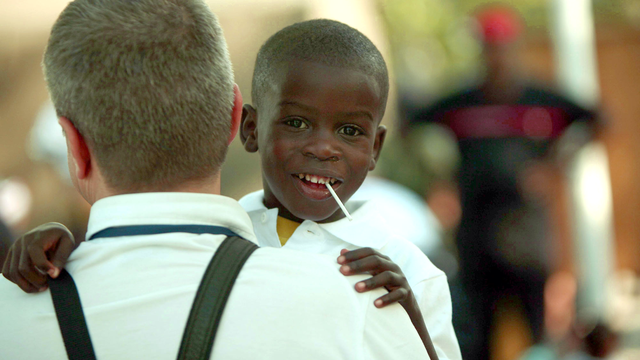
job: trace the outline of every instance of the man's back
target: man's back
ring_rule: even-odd
[[[422,358],[426,353],[404,310],[399,305],[377,310],[372,304],[381,292],[358,294],[352,286],[362,277],[344,277],[338,271],[335,259],[277,249],[258,249],[247,261],[234,286],[217,333],[212,359],[363,359]],[[166,234],[105,238],[84,242],[70,257],[67,268],[76,281],[98,359],[175,359],[192,302],[204,269],[225,235]],[[97,203],[92,210],[88,236],[107,227],[164,221],[168,223],[192,222],[226,227],[252,240],[250,220],[237,203],[229,198],[192,194],[140,194],[108,198]],[[31,358],[66,359],[66,354],[48,292],[32,295],[22,293],[15,285],[3,280],[0,284],[0,333],[0,354],[6,359]],[[173,209],[170,218],[163,217],[163,209]]]

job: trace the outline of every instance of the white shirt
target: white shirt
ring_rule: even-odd
[[[407,279],[417,299],[429,333],[439,358],[443,360],[461,360],[460,350],[451,320],[452,314],[451,298],[446,275],[432,264],[430,260],[412,243],[394,234],[394,229],[382,217],[375,200],[365,202],[349,201],[346,205],[354,221],[344,218],[335,222],[320,224],[306,219],[296,230],[282,248],[328,255],[336,262],[342,248],[352,250],[363,247],[370,247],[388,256],[400,267]],[[276,208],[268,209],[263,205],[264,194],[262,190],[247,195],[240,199],[240,205],[249,213],[260,247],[282,247],[277,234],[277,220],[278,212]]]
[[[219,327],[212,355],[212,359],[424,359],[427,352],[401,306],[380,310],[371,305],[376,297],[385,293],[359,294],[352,289],[356,280],[342,276],[334,259],[311,254],[265,248],[255,251],[243,268],[232,291]],[[165,234],[101,238],[82,243],[69,259],[66,268],[73,276],[79,291],[97,359],[175,359],[195,293],[207,264],[225,235],[171,233]],[[91,209],[87,238],[100,230],[113,226],[152,224],[198,224],[223,226],[252,241],[256,241],[249,218],[235,200],[221,196],[187,193],[146,193],[108,197],[96,202]],[[49,292],[27,294],[2,277],[0,281],[0,359],[67,359]]]

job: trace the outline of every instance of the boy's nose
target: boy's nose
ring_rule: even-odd
[[[342,153],[335,139],[333,139],[333,136],[328,136],[318,136],[311,139],[309,141],[303,149],[303,154],[306,156],[317,159],[321,161],[337,161],[341,159]]]

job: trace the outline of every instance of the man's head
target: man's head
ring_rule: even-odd
[[[246,150],[252,152],[260,150],[266,206],[278,208],[280,215],[295,220],[333,221],[343,216],[323,182],[330,182],[341,199],[345,201],[358,189],[368,172],[374,168],[385,137],[385,128],[379,125],[384,114],[389,86],[386,64],[379,51],[363,34],[344,24],[329,20],[313,20],[289,26],[275,34],[262,46],[257,57],[253,80],[252,96],[255,108],[245,104],[241,135]]]
[[[52,100],[69,141],[70,132],[76,132],[85,145],[75,155],[70,147],[70,169],[75,182],[83,177],[83,166],[78,164],[76,156],[89,155],[106,183],[116,193],[172,190],[186,182],[203,180],[216,176],[224,159],[232,130],[232,110],[234,106],[234,90],[233,75],[224,37],[215,17],[201,0],[76,0],[68,5],[53,26],[43,61],[45,77]]]
[[[475,12],[474,16],[478,26],[479,37],[483,45],[483,53],[487,75],[487,81],[498,86],[509,86],[511,81],[518,80],[521,73],[521,66],[520,49],[522,45],[522,37],[524,29],[524,22],[519,14],[509,6],[500,4],[491,4],[480,8]]]

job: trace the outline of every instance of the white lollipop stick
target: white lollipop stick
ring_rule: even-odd
[[[334,198],[341,209],[350,222],[353,220],[351,216],[333,189],[329,183],[325,183],[326,186],[329,191]]]

